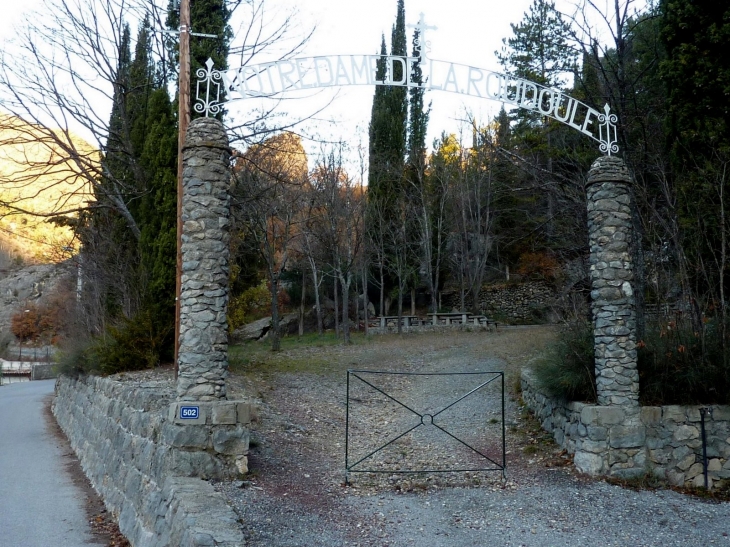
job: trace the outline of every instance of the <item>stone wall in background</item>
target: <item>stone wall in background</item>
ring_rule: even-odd
[[[542,281],[532,281],[519,283],[484,286],[479,294],[480,311],[491,318],[498,317],[505,321],[512,323],[530,322],[545,314],[546,310],[554,303],[556,296],[555,291]],[[458,292],[443,293],[441,304],[443,308],[460,310],[460,296]]]
[[[545,430],[551,432],[557,443],[573,455],[576,468],[580,471],[592,475],[609,475],[623,477],[645,473],[649,473],[664,479],[677,486],[704,486],[700,406],[683,406],[639,407],[640,427],[623,426],[632,409],[617,405],[602,406],[577,402],[558,401],[541,392],[533,376],[528,369],[524,369],[521,378],[523,400],[535,414]],[[713,487],[730,481],[730,406],[715,406],[705,420],[708,466],[708,486]]]
[[[205,479],[234,477],[247,471],[248,429],[240,422],[247,422],[249,409],[241,403],[217,404],[214,411],[208,412],[203,424],[178,425],[169,414],[176,397],[175,385],[172,381],[135,379],[135,375],[125,375],[126,379],[93,377],[74,378],[62,377],[57,380],[53,412],[75,451],[87,476],[111,513],[118,517],[120,529],[135,547],[201,547],[205,546],[240,547],[244,541],[236,515]]]

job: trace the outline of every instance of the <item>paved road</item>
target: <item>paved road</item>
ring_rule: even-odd
[[[85,513],[85,493],[75,485],[65,467],[68,458],[47,426],[44,410],[46,397],[54,391],[54,380],[7,384],[0,388],[0,547],[84,547],[94,545]]]

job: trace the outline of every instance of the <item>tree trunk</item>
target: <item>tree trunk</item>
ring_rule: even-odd
[[[403,304],[403,291],[399,286],[398,297],[398,323],[397,330],[398,334],[402,334],[402,326]]]
[[[364,334],[367,336],[369,333],[369,319],[368,314],[369,312],[368,307],[369,301],[368,303],[367,286],[367,270],[364,265],[362,269],[363,289],[364,315]]]
[[[335,332],[336,336],[339,336],[340,329],[339,326],[339,314],[338,291],[338,280],[336,274],[334,277],[334,312],[335,328]]]
[[[473,299],[473,307],[472,312],[476,314],[481,312],[480,311],[480,304],[479,299],[480,291],[478,288],[475,292],[474,290]]]
[[[281,348],[279,326],[278,299],[279,273],[273,273],[271,277],[271,308],[272,314],[271,327],[272,351],[279,351]]]
[[[306,288],[306,271],[304,268],[302,271],[301,296],[299,312],[299,324],[298,333],[300,337],[304,335],[304,320],[305,310]]]
[[[355,279],[355,284],[354,288],[355,292],[355,296],[354,300],[355,304],[355,311],[354,315],[355,321],[354,329],[359,332],[359,299],[357,296],[358,292],[357,279]]]
[[[462,311],[465,310],[465,292],[464,277],[463,272],[461,272],[460,279],[460,310],[458,311]]]
[[[411,315],[415,317],[416,311],[416,289],[412,287],[411,292]]]
[[[342,321],[343,343],[348,345],[350,342],[349,315],[349,288],[351,281],[350,274],[348,274],[348,278],[346,282],[342,277],[340,281],[342,293]]]
[[[312,265],[313,285],[314,292],[315,298],[315,306],[317,321],[317,327],[318,335],[322,336],[323,332],[323,319],[319,288],[320,284],[318,273],[316,266]]]
[[[385,302],[384,291],[385,286],[384,285],[384,268],[381,260],[379,272],[380,276],[380,296],[379,309],[381,317],[387,314],[384,309]]]

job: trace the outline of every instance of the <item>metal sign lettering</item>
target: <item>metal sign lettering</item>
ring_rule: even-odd
[[[213,62],[209,59],[205,69],[199,69],[195,110],[208,116],[217,114],[221,108],[219,85],[223,84],[228,101],[256,98],[270,98],[289,91],[356,85],[379,85],[422,88],[426,90],[437,90],[495,100],[535,112],[558,121],[575,129],[598,142],[603,153],[610,155],[618,152],[616,129],[617,118],[606,103],[603,113],[560,91],[520,78],[515,78],[489,70],[451,62],[428,58],[428,43],[424,38],[424,31],[437,28],[425,25],[422,13],[419,25],[413,25],[419,32],[418,57],[387,55],[337,55],[315,56],[251,65],[223,71],[213,70]],[[423,83],[413,82],[413,68],[420,63]],[[379,63],[385,63],[386,73],[383,79],[376,78]],[[401,73],[400,79],[393,78],[396,71]]]

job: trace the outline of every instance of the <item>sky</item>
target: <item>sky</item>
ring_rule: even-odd
[[[519,23],[533,0],[405,0],[406,24],[415,24],[423,12],[427,24],[439,27],[427,34],[431,58],[498,71],[502,71],[494,52],[503,47],[502,40],[512,34],[510,23]],[[391,30],[396,14],[396,0],[266,0],[265,16],[275,22],[288,14],[293,14],[293,38],[300,37],[315,29],[310,39],[299,52],[298,56],[349,54],[374,54],[379,52],[381,35],[385,34],[389,48]],[[326,142],[346,141],[352,155],[359,145],[367,148],[367,133],[374,88],[365,86],[353,86],[311,92],[280,102],[280,121],[289,122],[309,118],[294,129],[311,138],[304,145],[311,157],[319,154]],[[429,90],[424,101],[432,103],[427,146],[443,132],[457,134],[465,127],[464,120],[472,115],[482,125],[498,112],[502,105],[494,101]],[[40,5],[40,0],[25,0],[6,4],[0,22],[0,44],[13,34],[12,26],[18,22],[22,13]],[[241,123],[253,110],[266,106],[257,98],[227,104],[232,123]],[[571,0],[557,0],[558,7],[571,14],[575,10]],[[275,50],[258,58],[259,62],[276,59],[279,53]],[[411,48],[412,29],[408,29],[409,52]],[[609,4],[608,0],[595,0],[598,5]],[[233,21],[235,33],[241,21]],[[231,60],[231,68],[237,67],[236,60]],[[111,105],[99,105],[107,109]]]
[[[422,11],[427,24],[439,27],[427,34],[432,58],[500,71],[494,52],[502,47],[502,38],[511,35],[510,22],[518,23],[533,0],[405,0],[406,24],[416,24]],[[396,0],[309,0],[299,3],[298,15],[305,28],[315,28],[314,33],[300,55],[378,54],[383,33],[389,48],[391,30],[396,14]],[[320,106],[329,105],[314,120],[304,123],[301,130],[327,141],[345,139],[353,150],[360,144],[367,147],[367,131],[375,88],[364,86],[352,86],[312,93],[309,99],[299,99],[300,104],[283,106],[304,113],[316,112]],[[469,114],[484,122],[499,111],[502,104],[438,91],[428,91],[424,102],[432,104],[427,142],[428,146],[443,132],[457,134]],[[297,2],[282,0],[281,4],[285,9],[294,7]],[[316,154],[320,144],[312,141],[308,150]],[[234,113],[245,105],[231,103],[228,108]],[[413,30],[408,28],[408,42],[410,51]]]

